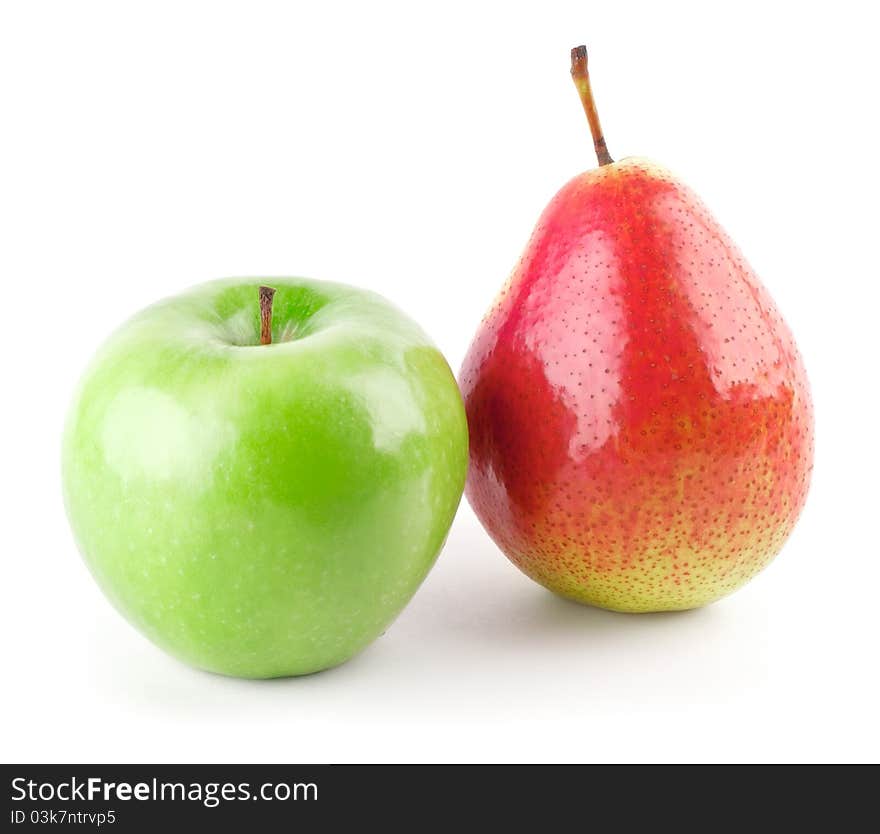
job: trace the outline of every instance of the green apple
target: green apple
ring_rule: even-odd
[[[273,279],[275,304],[256,279],[214,281],[145,309],[117,331],[98,353],[79,386],[65,428],[62,458],[64,498],[77,543],[98,584],[121,613],[157,645],[193,666],[228,675],[259,678],[306,674],[344,662],[383,632],[409,600],[437,558],[460,501],[466,472],[467,428],[459,390],[444,358],[415,323],[376,294],[341,285],[298,279]]]

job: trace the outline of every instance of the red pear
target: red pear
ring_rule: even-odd
[[[586,49],[572,50],[572,72],[589,121],[600,166],[567,182],[545,209],[519,263],[478,330],[460,373],[472,441],[466,494],[478,517],[503,552],[527,575],[558,594],[601,607],[634,612],[687,609],[705,605],[739,588],[771,561],[791,531],[805,501],[813,465],[813,415],[806,373],[791,333],[752,268],[696,195],[663,167],[639,157],[613,162],[606,148],[589,85]]]

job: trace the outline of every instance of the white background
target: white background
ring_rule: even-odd
[[[0,13],[0,274],[4,292],[0,450],[3,679],[1,757],[20,761],[878,760],[878,601],[880,586],[878,531],[878,258],[877,29],[865,2],[810,3],[554,2],[513,3],[7,2]],[[568,74],[569,47],[588,42],[594,87],[612,155],[648,155],[668,165],[701,194],[761,274],[798,338],[811,377],[817,413],[817,454],[813,489],[801,522],[776,563],[744,589],[707,609],[680,615],[622,616],[559,601],[517,572],[495,548],[464,503],[435,570],[388,634],[343,668],[308,678],[262,683],[231,680],[194,672],[163,655],[124,622],[101,597],[74,548],[60,500],[58,457],[63,414],[79,372],[107,333],[136,309],[195,282],[221,276],[299,274],[369,286],[391,298],[424,325],[457,369],[479,319],[511,269],[545,203],[569,177],[594,164],[587,127]]]

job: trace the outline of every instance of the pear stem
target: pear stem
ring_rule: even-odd
[[[272,317],[273,299],[276,289],[266,286],[259,286],[259,299],[261,324],[260,345],[269,345],[272,341]]]
[[[582,45],[571,49],[571,73],[589,123],[595,150],[600,166],[608,165],[614,161],[608,152],[591,88],[589,76],[586,46]]]

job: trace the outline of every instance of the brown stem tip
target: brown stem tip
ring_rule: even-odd
[[[591,88],[588,70],[588,63],[586,46],[581,45],[571,49],[571,73],[585,112],[590,128],[598,161],[601,167],[614,162],[608,151],[600,123]]]
[[[266,286],[259,286],[259,293],[260,317],[261,324],[260,345],[266,345],[271,344],[272,340],[272,316],[273,298],[276,291],[274,288]]]

